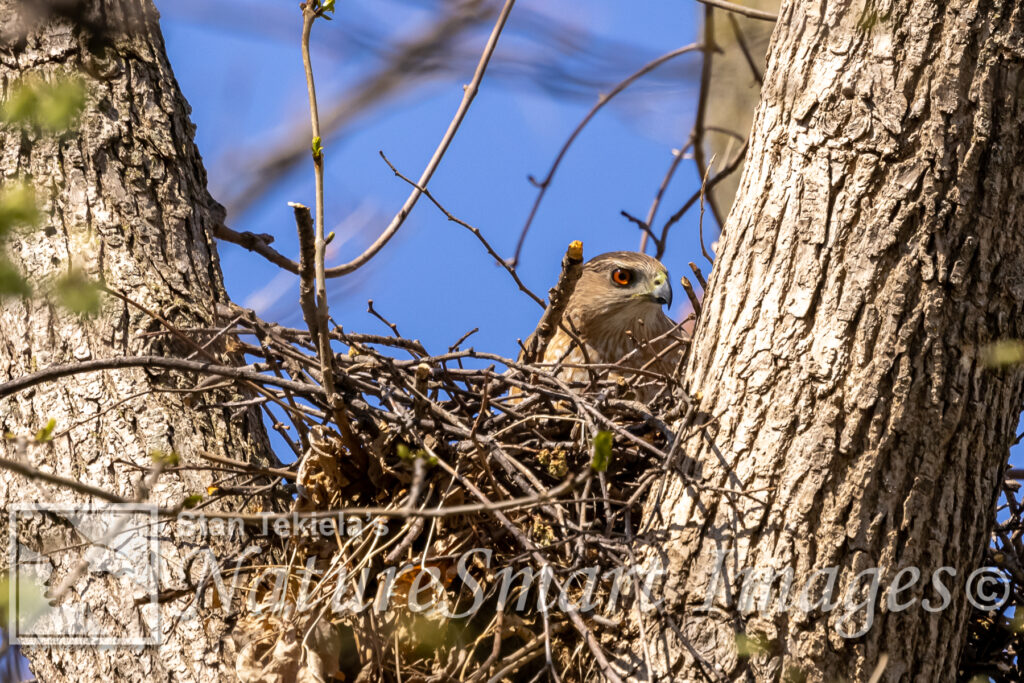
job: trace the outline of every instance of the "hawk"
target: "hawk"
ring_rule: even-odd
[[[542,362],[575,365],[584,363],[617,364],[623,367],[643,369],[671,377],[686,351],[684,338],[677,325],[663,312],[662,307],[671,305],[672,291],[667,269],[658,260],[639,252],[616,251],[598,255],[587,262],[566,307],[562,322],[544,349]],[[619,377],[634,389],[637,399],[647,400],[653,397],[656,387],[651,386],[650,375],[628,372],[612,373],[611,378]],[[588,371],[584,368],[565,367],[558,371],[558,378],[572,382],[588,381]],[[585,346],[585,355],[563,327],[573,331]]]

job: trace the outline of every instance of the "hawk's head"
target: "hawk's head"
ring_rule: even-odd
[[[602,254],[593,258],[584,265],[582,273],[567,307],[567,312],[572,320],[587,336],[628,329],[645,336],[637,326],[637,321],[650,322],[665,320],[662,305],[671,305],[672,291],[667,270],[659,261],[643,253],[619,251]],[[660,321],[657,326],[663,328]]]

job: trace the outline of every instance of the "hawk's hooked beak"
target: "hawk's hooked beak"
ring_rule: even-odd
[[[671,307],[672,299],[672,289],[667,274],[660,274],[654,278],[655,288],[651,291],[650,296],[651,300],[660,305],[666,305]]]

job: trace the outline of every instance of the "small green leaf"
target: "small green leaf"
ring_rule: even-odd
[[[401,460],[408,461],[412,461],[421,458],[425,459],[429,465],[435,465],[437,462],[437,458],[429,455],[428,451],[424,449],[418,449],[414,450],[404,443],[398,443],[396,446],[396,453]]]
[[[189,509],[194,507],[204,500],[202,494],[192,494],[185,498],[183,502],[183,508]]]
[[[76,79],[66,81],[58,84],[44,92],[40,99],[39,110],[37,115],[39,124],[42,128],[53,131],[64,131],[76,126],[80,115],[84,107],[86,94],[84,84]]]
[[[323,152],[322,142],[320,136],[313,138],[311,147],[312,151],[313,158],[318,161],[322,158]]]
[[[8,98],[3,104],[0,115],[5,122],[12,123],[18,123],[29,122],[33,117],[38,105],[38,97],[35,89],[21,82],[13,87]]]
[[[85,105],[86,93],[85,85],[79,78],[60,78],[54,82],[45,82],[37,78],[26,78],[13,87],[10,95],[0,109],[0,117],[3,121],[52,132],[62,132],[74,127]]]
[[[592,469],[598,472],[603,472],[607,471],[611,459],[612,453],[613,433],[609,431],[599,431],[593,441],[593,455],[591,463]]]
[[[154,463],[163,467],[173,467],[179,464],[180,460],[180,456],[175,451],[166,452],[159,450],[152,450],[149,454]]]
[[[6,620],[18,615],[19,619],[24,619],[29,615],[41,615],[52,609],[48,590],[42,583],[30,580],[11,580],[11,575],[5,572],[0,579],[0,617]]]
[[[743,633],[737,633],[735,637],[738,657],[745,658],[757,655],[768,650],[768,644],[762,636],[749,636]]]
[[[0,256],[0,299],[6,296],[26,296],[31,293],[27,282],[13,265],[6,259]]]
[[[336,0],[324,0],[322,7],[322,12],[334,12],[335,8]]]
[[[1018,340],[1006,339],[989,344],[981,349],[981,359],[983,364],[991,368],[1001,368],[1024,363],[1024,341]]]
[[[39,443],[43,443],[51,441],[53,437],[53,433],[57,423],[56,418],[50,418],[46,425],[37,432],[35,436],[35,441]]]
[[[42,219],[36,205],[34,188],[29,182],[17,181],[5,185],[0,191],[0,238],[4,237],[13,227],[35,227]]]
[[[101,288],[99,284],[90,280],[80,271],[72,271],[57,281],[55,291],[58,302],[72,312],[81,315],[88,315],[97,313],[101,305]]]

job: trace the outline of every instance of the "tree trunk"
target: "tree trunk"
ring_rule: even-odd
[[[887,658],[882,680],[954,680],[968,612],[964,583],[982,558],[1009,449],[1024,396],[1024,374],[1019,367],[999,371],[985,364],[986,344],[1024,336],[1024,6],[1009,0],[899,0],[885,2],[789,0],[781,8],[743,180],[724,232],[686,377],[715,446],[699,434],[683,444],[695,486],[675,474],[649,505],[660,559],[664,567],[665,610],[675,625],[654,625],[655,611],[646,612],[646,639],[636,634],[631,645],[642,676],[646,654],[655,674],[673,680],[864,680]],[[777,591],[766,604],[736,605],[746,570],[793,571],[791,600],[782,604]],[[853,610],[812,608],[824,591],[829,566],[838,570],[833,600],[849,594]],[[908,584],[914,573],[895,573],[916,566],[922,577],[897,596],[896,606],[917,599],[902,612],[887,606],[887,589]],[[809,581],[809,611],[791,607]],[[878,567],[878,595],[871,596],[871,574],[856,574]],[[948,608],[935,584],[936,579],[951,591]],[[703,609],[711,589],[714,607]]]
[[[214,304],[227,301],[210,229],[224,210],[207,194],[205,172],[193,141],[194,127],[166,57],[155,8],[149,0],[97,0],[81,5],[59,2],[64,18],[41,18],[43,3],[0,0],[0,90],[6,100],[17,79],[33,74],[51,82],[65,75],[84,78],[88,95],[78,129],[64,134],[37,133],[10,126],[0,128],[4,183],[30,177],[44,221],[39,228],[8,240],[7,253],[37,291],[31,298],[4,300],[0,306],[0,381],[21,376],[50,365],[133,354],[187,355],[193,352],[147,314],[109,295],[97,315],[83,318],[57,307],[45,294],[57,278],[74,267],[180,327],[217,325]],[[270,455],[258,410],[217,407],[211,404],[239,398],[232,390],[184,395],[166,390],[193,386],[198,379],[135,368],[75,375],[0,401],[0,430],[28,436],[54,418],[57,436],[48,444],[29,443],[23,454],[29,465],[132,499],[139,495],[140,468],[151,468],[153,452],[178,454],[182,466],[209,464],[200,457],[204,453],[264,462]],[[62,646],[28,649],[27,655],[38,680],[233,680],[233,653],[225,638],[229,610],[200,605],[198,615],[174,621],[196,592],[192,583],[203,564],[185,562],[195,547],[168,529],[161,542],[161,590],[183,589],[185,596],[162,604],[163,644],[136,651]],[[85,600],[103,608],[93,615],[104,627],[132,635],[153,621],[121,597],[125,587],[114,575],[97,576],[76,583],[66,601]],[[90,497],[0,470],[0,497],[5,507],[24,502],[84,503]],[[162,474],[145,502],[172,507],[211,484],[209,473],[186,469]],[[62,523],[39,523],[22,542],[47,547],[70,540]],[[246,538],[233,538],[217,551],[225,559],[244,545]],[[17,440],[0,441],[0,453],[7,458],[20,457]],[[55,558],[54,570],[62,573],[72,560]]]

